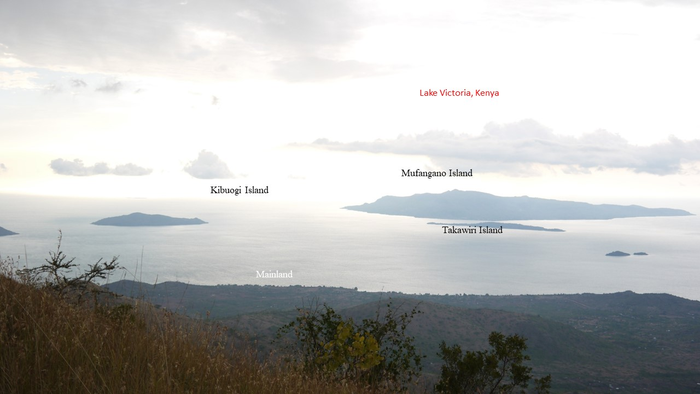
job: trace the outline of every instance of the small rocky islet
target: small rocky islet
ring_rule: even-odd
[[[614,252],[607,253],[606,256],[615,257],[621,257],[630,256],[630,254],[625,252],[619,251],[612,251]],[[634,255],[637,256],[645,256],[649,254],[645,252],[644,252],[635,252]]]

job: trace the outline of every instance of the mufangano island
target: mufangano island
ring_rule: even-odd
[[[413,171],[409,169],[402,169],[402,177],[425,177],[432,180],[432,177],[473,177],[473,172],[471,168],[467,171],[462,171],[458,169],[448,169],[448,171],[424,171],[417,169]]]

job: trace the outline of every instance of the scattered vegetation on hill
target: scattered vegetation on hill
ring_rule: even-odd
[[[357,393],[368,392],[365,385],[353,381],[335,382],[308,374],[296,365],[270,361],[261,361],[253,351],[230,347],[225,328],[205,321],[195,321],[137,300],[92,303],[89,298],[76,297],[75,289],[90,288],[89,281],[99,276],[89,273],[102,272],[111,266],[95,265],[86,273],[75,276],[84,280],[74,282],[64,274],[72,260],[66,260],[59,248],[47,261],[48,267],[32,271],[19,271],[15,259],[0,260],[0,392],[5,393],[287,393],[294,392],[317,393]],[[34,274],[47,273],[41,280]]]
[[[297,308],[299,314],[296,319],[280,328],[277,336],[279,341],[289,333],[293,333],[296,341],[287,345],[294,360],[301,363],[307,371],[337,381],[353,380],[365,383],[372,387],[377,387],[394,391],[406,391],[411,384],[415,384],[420,375],[422,356],[418,353],[414,344],[414,338],[406,334],[406,329],[415,315],[419,313],[416,306],[409,312],[400,313],[398,308],[393,308],[391,300],[384,310],[378,309],[374,319],[363,319],[361,324],[355,323],[352,318],[344,318],[327,305],[320,308],[317,304],[312,308]]]

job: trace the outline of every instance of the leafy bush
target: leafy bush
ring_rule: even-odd
[[[280,328],[277,335],[279,340],[289,333],[293,333],[297,341],[292,345],[292,359],[301,363],[307,372],[319,373],[328,378],[340,381],[352,380],[366,383],[374,387],[379,387],[396,391],[406,390],[409,384],[416,381],[420,374],[422,356],[418,354],[413,342],[414,338],[407,335],[405,331],[414,316],[419,313],[416,306],[409,312],[400,312],[390,301],[383,312],[379,308],[374,319],[363,319],[362,324],[356,324],[352,318],[344,318],[330,307],[324,304],[321,311],[317,303],[313,309],[297,308],[299,314],[295,320]]]
[[[440,381],[435,385],[435,390],[440,393],[462,393],[466,394],[479,393],[513,393],[516,389],[520,389],[519,393],[525,393],[529,382],[532,378],[531,372],[532,368],[523,365],[524,361],[530,360],[529,356],[522,354],[527,348],[525,338],[518,335],[505,336],[498,332],[492,332],[489,336],[490,351],[468,351],[464,353],[459,345],[447,346],[445,342],[441,342],[439,355],[445,362],[441,370]],[[549,375],[541,379],[534,379],[534,392],[540,394],[549,393],[551,376]]]

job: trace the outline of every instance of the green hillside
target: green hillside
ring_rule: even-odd
[[[309,306],[312,302],[325,303],[354,320],[375,316],[379,304],[391,298],[409,308],[419,302],[422,313],[414,319],[407,331],[416,338],[416,344],[425,356],[424,371],[429,378],[439,372],[440,360],[436,355],[438,343],[443,339],[449,344],[459,344],[465,349],[481,350],[486,348],[488,335],[492,331],[521,335],[528,338],[528,351],[536,376],[552,374],[554,392],[596,392],[619,389],[634,392],[687,392],[695,389],[700,370],[700,303],[665,294],[637,294],[630,292],[602,294],[496,296],[472,295],[409,295],[398,293],[374,293],[341,288],[292,286],[286,287],[244,285],[198,286],[169,282],[154,286],[124,281],[109,285],[111,290],[142,295],[156,304],[202,316],[206,313],[230,327],[236,335],[255,341],[263,351],[274,349],[269,343],[280,326],[294,319],[296,307]]]

